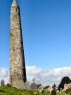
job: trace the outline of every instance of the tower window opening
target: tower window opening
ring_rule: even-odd
[[[16,7],[16,11],[18,14],[18,9]]]

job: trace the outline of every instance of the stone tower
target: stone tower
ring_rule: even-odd
[[[26,76],[25,60],[24,55],[23,43],[22,34],[21,22],[20,11],[19,4],[18,6],[17,0],[13,0],[13,3],[11,9],[11,40],[10,38],[11,42],[10,46],[11,44],[10,49],[10,83],[12,87],[15,87],[19,89],[24,89],[25,88]]]

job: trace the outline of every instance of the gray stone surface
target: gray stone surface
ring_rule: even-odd
[[[12,87],[15,87],[21,89],[25,89],[26,88],[25,84],[26,80],[26,75],[25,60],[24,55],[23,42],[22,35],[21,20],[20,13],[20,9],[16,0],[14,0],[11,8],[11,32],[10,41],[11,39],[10,46],[10,83]]]

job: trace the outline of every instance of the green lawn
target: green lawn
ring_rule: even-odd
[[[18,90],[18,89],[6,86],[2,87],[0,87],[0,95],[50,95],[50,94],[46,92],[42,93],[38,91],[28,90]]]
[[[5,87],[0,87],[0,95],[50,95],[50,93],[46,92],[42,93],[38,91],[28,90],[18,90],[18,89],[7,86],[3,86]],[[59,93],[56,95],[71,95],[71,94]]]

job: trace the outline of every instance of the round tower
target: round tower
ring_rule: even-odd
[[[15,87],[20,89],[24,89],[25,87],[25,85],[24,85],[26,81],[26,72],[25,63],[24,52],[23,43],[22,32],[21,23],[20,10],[19,6],[17,2],[17,0],[13,0],[13,3],[11,9],[11,31],[10,42],[11,40],[10,45],[10,83],[12,87]]]

